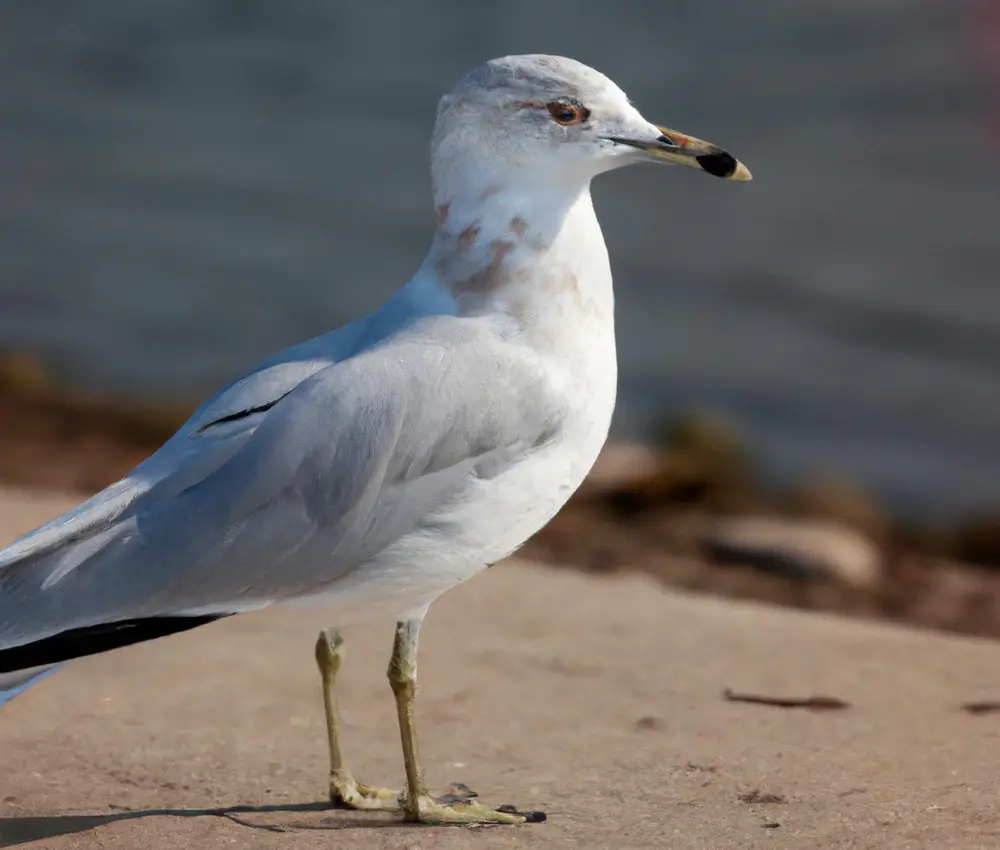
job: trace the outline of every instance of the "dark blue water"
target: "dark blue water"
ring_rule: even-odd
[[[1000,503],[1000,87],[987,50],[1000,36],[994,3],[953,0],[776,0],[765,5],[714,0],[673,0],[669,3],[547,2],[379,4],[181,0],[35,1],[0,5],[0,346],[39,349],[65,380],[116,391],[207,392],[274,349],[348,320],[380,302],[414,271],[432,231],[426,146],[438,95],[468,68],[496,54],[539,51],[571,54],[616,78],[649,117],[728,147],[752,168],[756,180],[743,187],[679,169],[637,169],[600,178],[594,191],[616,274],[622,383],[615,432],[641,436],[658,416],[693,406],[713,407],[739,421],[779,477],[819,468],[854,473],[906,508],[949,512]]]

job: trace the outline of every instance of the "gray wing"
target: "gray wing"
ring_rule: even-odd
[[[0,571],[13,564],[37,557],[106,529],[122,517],[136,499],[164,480],[175,488],[187,480],[200,480],[220,465],[239,448],[260,422],[264,413],[308,377],[329,366],[331,361],[315,359],[298,362],[280,363],[249,374],[224,389],[199,408],[171,440],[123,479],[103,490],[70,511],[21,537],[0,552]]]
[[[120,519],[137,498],[162,482],[175,491],[204,478],[236,452],[253,432],[267,411],[305,380],[334,363],[356,354],[373,341],[365,337],[379,331],[378,313],[279,352],[205,401],[166,444],[127,476],[68,512],[23,536],[0,552],[0,570],[9,565],[39,556],[106,529]]]
[[[473,320],[444,317],[420,321],[407,333],[339,363],[323,362],[287,391],[262,394],[263,402],[228,413],[225,401],[205,406],[175,437],[128,478],[0,553],[0,650],[95,624],[179,614],[237,612],[318,590],[434,516],[464,488],[471,474],[500,474],[513,459],[533,450],[558,430],[563,412],[557,394],[531,354],[500,343]]]
[[[124,478],[68,512],[25,535],[0,552],[0,568],[35,557],[97,533],[114,524],[138,497],[162,482],[175,492],[207,476],[239,449],[264,418],[264,414],[301,383],[331,365],[373,347],[410,324],[419,313],[419,306],[400,298],[398,306],[391,301],[376,313],[279,352],[208,399],[164,446]]]

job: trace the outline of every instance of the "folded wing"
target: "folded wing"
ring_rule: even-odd
[[[223,616],[323,590],[363,561],[435,516],[478,470],[500,475],[510,460],[532,449],[558,428],[559,416],[551,388],[530,360],[469,320],[440,317],[419,322],[412,331],[341,362],[313,360],[298,372],[264,378],[268,393],[237,384],[241,405],[222,395],[203,407],[169,443],[125,479],[0,552],[0,673],[40,665],[169,633]]]

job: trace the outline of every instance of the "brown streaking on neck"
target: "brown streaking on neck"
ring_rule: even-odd
[[[507,256],[514,248],[515,244],[509,240],[495,239],[490,244],[491,259],[488,265],[477,270],[464,279],[456,282],[453,289],[456,294],[463,294],[470,293],[482,295],[497,291],[511,281],[512,277],[510,269],[505,267],[505,260]]]
[[[435,210],[437,223],[440,227],[447,219],[450,211],[450,201],[437,206]]]
[[[463,248],[467,248],[474,244],[480,232],[478,221],[474,221],[462,230],[457,239],[459,245]]]

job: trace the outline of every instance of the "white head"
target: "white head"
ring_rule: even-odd
[[[724,178],[742,181],[751,179],[749,170],[719,147],[648,122],[632,105],[623,91],[603,74],[577,61],[559,56],[523,55],[494,59],[468,73],[440,102],[432,142],[432,167],[436,192],[439,196],[454,179],[476,183],[507,182],[516,174],[535,185],[556,184],[585,186],[594,175],[631,163],[653,160],[689,165]]]
[[[654,160],[688,165],[731,180],[750,180],[749,170],[716,146],[648,122],[630,103],[625,94],[606,76],[570,58],[539,55],[497,58],[468,73],[440,102],[432,143],[432,172],[438,228],[424,267],[435,286],[450,293],[462,310],[503,312],[525,326],[572,303],[575,310],[609,318],[613,299],[607,251],[589,195],[589,182],[599,173],[636,162]]]

